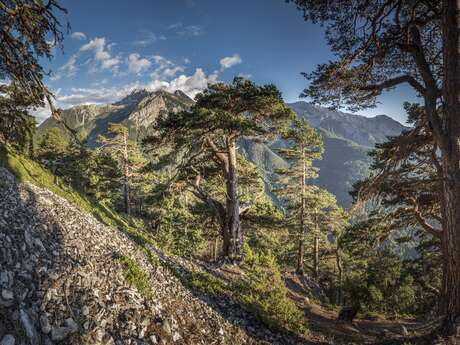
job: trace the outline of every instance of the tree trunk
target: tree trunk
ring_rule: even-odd
[[[313,258],[313,271],[315,279],[318,278],[319,272],[319,238],[317,233],[315,233],[314,239]]]
[[[306,162],[305,153],[302,145],[301,144],[302,156],[302,168],[303,170],[301,178],[301,201],[300,218],[299,237],[297,261],[297,270],[296,268],[297,273],[303,275],[304,273],[303,263],[304,261],[304,253],[305,231],[305,226],[304,222],[305,218],[305,197],[306,175]]]
[[[446,316],[442,331],[447,335],[453,335],[456,331],[457,319],[460,315],[460,190],[460,77],[460,45],[459,41],[460,19],[460,0],[444,0],[442,4],[443,10],[443,47],[444,77],[442,94],[443,98],[443,129],[446,137],[447,145],[441,146],[443,178],[443,197],[445,224],[442,240],[443,268],[443,277],[440,308],[442,313]]]
[[[337,243],[337,246],[335,252],[337,269],[338,271],[338,285],[336,303],[340,305],[341,304],[343,303],[343,276],[343,272],[341,256],[338,240],[339,239],[336,239]]]
[[[123,146],[124,144],[123,151],[123,177],[124,181],[123,185],[124,205],[125,213],[129,215],[131,214],[130,199],[130,192],[129,169],[129,165],[128,142],[128,137],[127,133],[125,133],[123,139]]]
[[[243,237],[240,220],[239,211],[239,203],[237,189],[236,154],[236,143],[234,137],[227,138],[228,158],[227,189],[226,212],[226,235],[224,232],[224,255],[232,261],[237,263],[243,261],[243,254],[242,250],[243,246]]]

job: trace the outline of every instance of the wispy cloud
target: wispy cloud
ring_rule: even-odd
[[[65,64],[59,68],[58,67],[57,73],[56,73],[49,78],[54,81],[60,79],[64,77],[70,78],[75,76],[77,71],[80,69],[77,65],[77,54],[73,54]]]
[[[152,64],[149,60],[145,58],[141,58],[139,54],[137,53],[133,53],[128,56],[127,60],[128,68],[129,72],[136,74],[139,74],[148,70]]]
[[[189,36],[187,37],[199,36],[204,35],[205,31],[203,27],[199,25],[185,25],[182,23],[178,22],[178,23],[171,24],[168,28],[170,30],[174,31],[177,35],[182,36]]]
[[[223,71],[236,65],[242,63],[242,60],[239,54],[234,54],[234,55],[229,57],[225,57],[220,60],[221,70]]]
[[[171,61],[159,55],[153,56],[153,60],[155,64],[155,70],[150,75],[152,79],[157,80],[162,80],[160,81],[168,80],[174,77],[177,73],[185,71],[182,66],[178,65]]]
[[[158,35],[151,31],[142,31],[142,38],[133,42],[134,45],[142,46],[143,47],[151,45],[157,42],[157,41],[166,40],[166,36],[162,35]]]
[[[86,40],[87,36],[86,37],[85,33],[81,32],[74,32],[71,34],[71,38],[79,40]]]

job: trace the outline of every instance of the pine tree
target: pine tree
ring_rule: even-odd
[[[0,34],[2,38],[2,43],[0,49],[0,80],[9,80],[14,84],[18,85],[23,92],[32,100],[35,105],[42,105],[45,98],[48,102],[54,115],[59,116],[53,104],[51,93],[42,82],[44,72],[38,60],[44,57],[51,58],[53,48],[62,44],[64,37],[61,31],[61,24],[58,18],[58,14],[68,12],[55,0],[42,1],[28,0],[19,0],[17,1],[0,1]],[[8,85],[0,85],[0,93],[8,92]]]
[[[253,82],[236,77],[231,84],[227,85],[220,83],[209,85],[207,89],[196,97],[196,102],[190,110],[167,114],[159,119],[156,128],[159,132],[158,136],[146,140],[146,142],[158,142],[173,141],[174,147],[172,152],[181,156],[178,171],[188,169],[191,174],[195,176],[194,182],[190,184],[196,196],[208,204],[215,212],[222,230],[224,240],[223,247],[224,255],[234,262],[238,262],[242,260],[243,231],[241,227],[240,215],[248,210],[244,207],[240,207],[238,191],[238,166],[237,143],[238,139],[247,136],[259,140],[270,137],[277,133],[279,127],[293,118],[293,112],[284,103],[280,93],[274,85],[257,86]],[[223,203],[210,196],[202,187],[203,182],[206,178],[207,168],[203,162],[207,163],[212,162],[224,180],[226,192],[226,197]]]
[[[317,169],[313,167],[313,161],[322,158],[323,149],[321,136],[303,120],[295,119],[291,128],[283,132],[283,138],[289,141],[289,147],[278,149],[279,154],[290,163],[289,168],[277,171],[279,175],[277,183],[280,185],[276,192],[284,203],[284,205],[288,213],[287,218],[297,224],[298,230],[298,248],[296,269],[299,274],[303,274],[304,250],[307,212],[306,205],[307,180],[309,180],[317,177]],[[295,219],[298,219],[296,223]]]
[[[304,194],[307,217],[307,226],[309,226],[311,230],[311,234],[313,238],[312,253],[312,268],[313,276],[317,279],[319,275],[320,255],[320,242],[330,230],[328,225],[332,220],[332,214],[337,208],[337,202],[335,196],[324,189],[316,186],[308,186]]]
[[[424,99],[424,118],[439,154],[441,171],[438,177],[441,182],[441,214],[445,226],[441,234],[444,278],[440,297],[442,314],[446,315],[443,327],[444,334],[454,334],[456,320],[460,313],[460,201],[458,197],[460,193],[460,110],[460,3],[456,0],[405,1],[401,0],[377,1],[339,1],[294,0],[306,19],[323,22],[327,26],[326,37],[336,57],[336,61],[318,66],[317,70],[307,76],[313,80],[304,94],[310,96],[317,102],[338,106],[345,103],[354,108],[372,107],[381,93],[404,83],[409,85]]]
[[[123,198],[124,212],[129,215],[131,214],[131,186],[133,177],[139,174],[141,167],[147,162],[140,153],[137,143],[130,140],[129,135],[128,128],[120,124],[115,124],[111,123],[109,127],[109,136],[99,136],[98,141],[103,149],[107,150],[111,155],[117,159],[123,175]]]

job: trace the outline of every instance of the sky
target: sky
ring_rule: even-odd
[[[295,6],[282,0],[122,0],[60,0],[69,13],[65,17],[71,28],[65,37],[63,50],[55,48],[53,59],[41,61],[46,71],[52,72],[44,81],[55,94],[58,107],[66,108],[79,104],[115,102],[136,89],[145,88],[152,91],[162,89],[172,91],[180,89],[192,97],[205,88],[207,84],[217,81],[230,82],[234,76],[243,76],[260,84],[273,83],[279,88],[286,102],[300,101],[299,96],[309,82],[300,73],[313,71],[316,65],[333,59],[320,26],[305,22]],[[400,87],[381,96],[377,108],[359,112],[367,116],[386,114],[401,122],[406,118],[402,105],[404,101],[414,99],[414,95],[408,87]],[[40,122],[49,115],[49,110],[43,109],[36,113]]]

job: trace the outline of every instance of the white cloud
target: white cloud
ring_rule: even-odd
[[[186,26],[179,22],[180,23],[175,23],[170,25],[167,29],[175,31],[177,35],[182,36],[198,36],[202,35],[206,32],[205,31],[203,27],[199,25],[188,25]]]
[[[100,63],[100,67],[103,69],[112,69],[115,73],[117,70],[117,68],[120,62],[120,58],[116,57],[112,57],[112,56],[108,50],[108,46],[106,46],[106,38],[95,38],[90,41],[82,46],[82,47],[78,50],[82,52],[87,51],[91,51],[94,53],[94,57],[95,61]],[[90,71],[94,73],[98,71],[98,65],[93,65]]]
[[[139,54],[137,53],[133,53],[128,56],[127,60],[128,68],[129,72],[136,74],[139,74],[149,69],[151,65],[151,63],[148,59],[144,58],[141,58]]]
[[[207,88],[208,84],[212,84],[217,82],[218,76],[217,74],[206,75],[202,68],[197,68],[192,76],[181,75],[177,78],[171,81],[168,90],[172,92],[177,90],[181,90],[189,96],[193,98],[199,93]]]
[[[136,45],[142,46],[143,47],[151,45],[159,40],[166,40],[166,36],[162,35],[157,36],[154,32],[148,31],[142,31],[143,37],[139,40],[132,42]]]
[[[118,101],[129,94],[136,89],[145,89],[152,91],[165,90],[171,92],[178,90],[182,91],[192,98],[197,94],[207,88],[208,84],[217,82],[218,75],[214,74],[206,75],[202,68],[197,68],[193,75],[181,75],[170,81],[154,79],[144,85],[138,82],[132,83],[122,87],[117,86],[107,87],[103,85],[93,88],[71,88],[69,94],[56,94],[57,106],[64,108],[68,108],[76,105],[85,104],[106,104]],[[45,117],[46,112],[42,112],[41,118]]]
[[[242,60],[239,54],[234,54],[233,56],[229,57],[225,57],[220,60],[221,69],[222,71],[226,69],[230,68],[238,64],[242,64]]]
[[[73,54],[65,64],[58,69],[57,73],[51,76],[50,79],[54,81],[54,80],[58,80],[62,78],[64,76],[68,78],[74,77],[79,68],[78,68],[77,64],[77,55]]]
[[[119,58],[115,57],[116,58],[111,58],[103,60],[101,65],[103,69],[109,69],[119,64],[120,62]]]
[[[80,49],[80,51],[82,51],[95,50],[96,52],[104,50],[106,42],[105,43],[105,38],[96,38],[91,40],[89,40],[91,41],[83,45]]]
[[[241,73],[237,75],[239,76],[237,77],[240,77],[246,79],[251,79],[253,77],[252,74],[249,74]]]
[[[46,102],[45,105],[45,107],[31,110],[30,113],[32,115],[36,118],[36,121],[40,124],[49,117],[51,116],[51,111],[49,106]]]
[[[183,24],[179,22],[177,23],[172,24],[167,28],[171,30],[173,29],[177,29],[183,27]]]
[[[183,67],[175,64],[175,63],[159,55],[156,55],[152,57],[155,64],[155,70],[150,75],[153,80],[157,79],[160,80],[167,80],[173,77],[178,73],[184,71]]]
[[[74,32],[71,34],[71,38],[79,40],[86,40],[87,37],[86,36],[83,32]]]
[[[184,27],[180,30],[178,32],[179,35],[186,36],[199,36],[203,35],[205,31],[204,30],[201,26],[197,25],[190,25]]]

